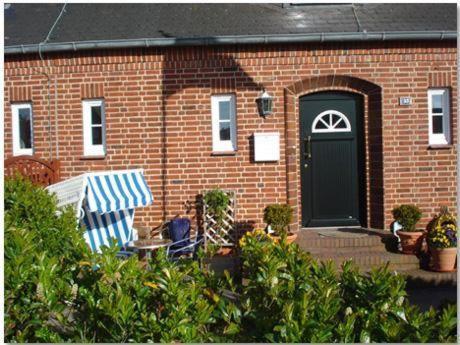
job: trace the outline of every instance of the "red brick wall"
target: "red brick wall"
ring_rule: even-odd
[[[164,219],[186,211],[188,202],[193,202],[197,193],[217,186],[235,191],[237,195],[237,217],[239,221],[254,221],[257,226],[262,226],[262,210],[269,203],[288,201],[298,207],[298,163],[292,161],[297,157],[298,144],[296,103],[299,96],[315,90],[342,89],[362,93],[365,97],[366,144],[368,200],[368,223],[375,227],[387,227],[391,221],[391,208],[398,203],[417,203],[425,213],[424,224],[443,203],[455,207],[455,171],[456,153],[454,147],[443,149],[428,149],[427,88],[436,86],[451,87],[452,129],[456,128],[457,98],[456,41],[433,42],[393,42],[259,46],[118,50],[56,54],[46,54],[44,63],[34,55],[5,57],[5,157],[11,156],[11,102],[32,100],[33,104],[35,153],[42,158],[58,157],[62,162],[62,174],[64,178],[92,170],[109,169],[143,168],[155,198],[154,205],[137,213],[135,221],[154,226]],[[211,139],[210,95],[219,93],[235,93],[237,105],[237,153],[229,156],[213,155]],[[105,98],[107,129],[107,155],[105,159],[84,159],[82,143],[82,98]],[[281,135],[281,155],[278,163],[253,163],[250,136],[259,131],[279,131]],[[259,94],[262,84],[274,98],[274,114],[264,119],[258,116],[255,100]],[[372,97],[357,85],[362,81],[381,88],[379,97]],[[412,96],[413,105],[404,107],[398,105],[399,96]],[[41,72],[50,75],[49,91],[50,103],[48,108],[48,78]]]

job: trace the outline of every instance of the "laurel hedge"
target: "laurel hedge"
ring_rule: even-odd
[[[117,247],[107,248],[100,254],[94,254],[87,247],[70,208],[57,212],[56,201],[46,191],[20,178],[5,180],[5,337],[7,342],[452,342],[456,341],[456,307],[451,305],[439,310],[421,311],[406,300],[404,279],[383,267],[375,270],[369,275],[362,274],[350,263],[345,264],[341,273],[336,272],[330,264],[318,263],[294,244],[275,243],[262,234],[247,236],[241,249],[243,280],[226,274],[219,277],[204,268],[201,261],[182,260],[178,262],[171,262],[162,251],[151,261],[148,270],[135,256],[125,261],[115,257]]]

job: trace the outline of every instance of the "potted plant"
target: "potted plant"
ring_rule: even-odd
[[[402,228],[397,233],[401,241],[402,253],[407,254],[414,254],[419,252],[422,244],[424,233],[422,230],[418,230],[416,226],[422,215],[421,211],[417,206],[413,205],[400,205],[392,210],[393,218],[399,223]]]
[[[220,228],[220,227],[224,225],[224,221],[227,210],[230,200],[229,195],[224,191],[218,188],[209,191],[204,195],[203,199],[206,205],[207,212],[215,222],[216,226]],[[230,255],[233,251],[233,247],[221,247],[217,252],[218,254],[223,255]]]
[[[292,208],[286,204],[273,204],[267,206],[264,211],[264,220],[268,226],[270,226],[274,233],[269,235],[276,241],[279,241],[282,237],[286,237],[287,243],[291,243],[297,238],[297,234],[288,232],[288,227],[292,220],[292,216],[293,212]]]
[[[447,208],[442,208],[440,213],[435,217],[431,223],[431,226],[428,233],[427,240],[432,259],[431,264],[433,270],[443,272],[453,271],[455,267],[457,251],[457,224],[455,216],[454,216],[449,213]]]

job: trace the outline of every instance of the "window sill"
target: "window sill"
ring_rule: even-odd
[[[104,160],[106,157],[106,155],[96,155],[98,156],[94,155],[96,156],[84,156],[80,157],[80,160]]]
[[[213,151],[211,154],[211,156],[235,156],[237,153],[237,151]]]
[[[428,148],[430,150],[446,150],[454,148],[452,144],[431,144],[433,145],[429,145]]]
[[[13,152],[13,156],[15,157],[22,156],[34,156],[33,151],[21,151],[23,152],[19,151],[20,152],[16,151],[17,152]]]

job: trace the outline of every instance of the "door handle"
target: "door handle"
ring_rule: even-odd
[[[311,136],[308,136],[308,137],[304,139],[304,152],[305,158],[310,159],[311,157]]]

